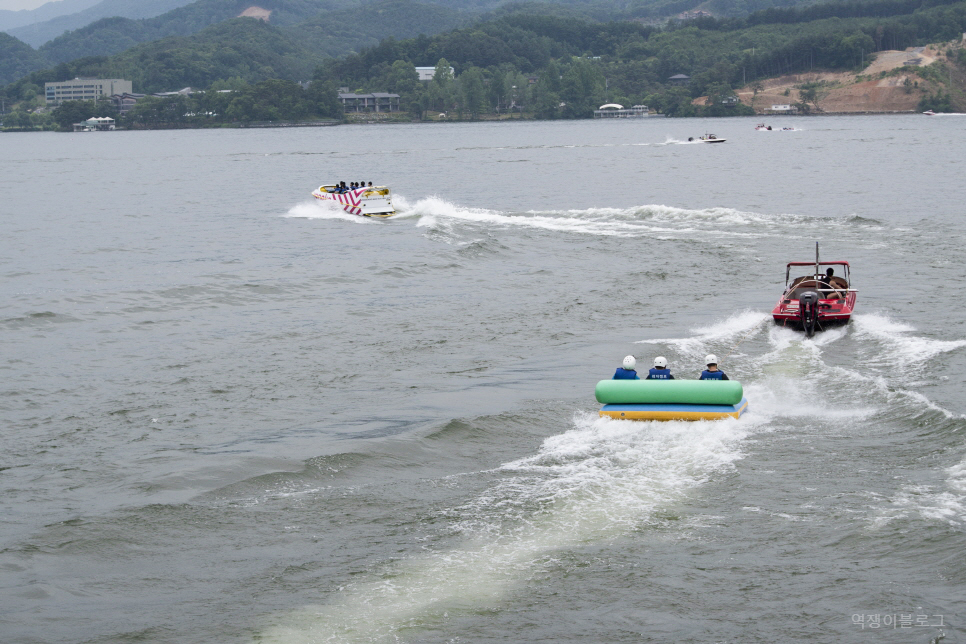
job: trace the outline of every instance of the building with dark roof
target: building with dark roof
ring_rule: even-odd
[[[338,97],[343,106],[345,113],[362,112],[396,112],[400,111],[399,103],[400,95],[391,93],[382,93],[360,94],[340,92]]]

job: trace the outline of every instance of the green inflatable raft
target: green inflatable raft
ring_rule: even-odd
[[[748,404],[744,397],[742,383],[732,380],[601,380],[595,390],[597,401],[604,404],[599,415],[620,419],[643,420],[709,420],[731,417],[737,418],[747,410]]]

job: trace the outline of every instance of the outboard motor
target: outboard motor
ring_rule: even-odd
[[[818,325],[819,294],[814,291],[805,291],[799,298],[799,318],[807,337],[812,337]]]

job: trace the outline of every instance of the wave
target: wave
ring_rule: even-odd
[[[323,219],[343,220],[358,224],[378,224],[382,220],[350,214],[346,212],[334,202],[314,199],[312,201],[302,202],[290,208],[284,216],[290,218]]]
[[[940,522],[961,530],[966,528],[966,458],[955,465],[945,469],[945,489],[937,489],[934,485],[914,484],[908,485],[889,499],[889,505],[880,509],[877,515],[872,520],[873,528],[879,528],[894,520],[907,518],[911,515],[917,515],[925,520]]]
[[[966,346],[966,340],[938,340],[909,334],[917,329],[909,325],[895,321],[885,315],[872,313],[853,315],[853,323],[859,337],[868,339],[880,345],[882,349],[881,354],[882,361],[899,368],[925,362],[937,356]]]
[[[900,403],[906,407],[906,414],[916,415],[933,411],[948,419],[961,419],[966,417],[944,408],[911,387],[909,378],[937,356],[966,346],[966,340],[939,340],[913,335],[914,328],[877,314],[855,315],[850,325],[832,328],[807,339],[800,331],[772,324],[770,313],[746,310],[737,312],[710,325],[692,328],[685,337],[638,340],[636,344],[653,346],[679,368],[700,371],[704,355],[715,353],[724,370],[734,377],[736,373],[745,379],[767,378],[772,385],[759,392],[764,400],[781,387],[784,412],[796,408],[803,414],[812,414],[831,405],[819,388],[808,397],[798,396],[788,389],[790,381],[800,388],[813,381],[832,387],[837,383],[849,389],[857,398],[869,401],[856,407],[859,417],[867,415],[872,409]],[[845,351],[850,357],[848,366],[828,362],[824,354],[831,349],[833,357]],[[849,345],[840,349],[831,348],[847,341]],[[757,399],[754,408],[761,412],[761,404]],[[654,356],[646,356],[645,364]],[[817,406],[809,401],[821,401]]]
[[[477,611],[496,607],[532,575],[555,562],[555,552],[590,542],[612,539],[661,521],[657,513],[733,466],[743,455],[741,444],[755,426],[747,421],[636,423],[600,418],[595,414],[577,412],[571,430],[546,439],[536,454],[506,463],[493,472],[499,480],[467,504],[441,512],[463,545],[400,561],[376,578],[342,587],[338,603],[307,607],[264,630],[259,641],[291,644],[316,641],[349,642],[391,639],[404,629],[431,625],[448,617],[450,612]]]
[[[42,311],[44,312],[31,313],[24,316],[0,319],[0,326],[12,329],[42,327],[52,324],[60,324],[81,321],[77,318],[67,314],[56,313],[51,311]]]
[[[691,239],[698,235],[713,238],[757,239],[774,236],[788,236],[791,228],[797,237],[810,227],[820,227],[825,234],[831,229],[859,231],[883,226],[876,220],[854,216],[843,218],[806,216],[787,213],[757,213],[724,207],[689,209],[657,204],[648,204],[623,208],[599,207],[585,209],[506,211],[461,205],[438,195],[428,196],[411,202],[403,195],[396,193],[393,198],[397,211],[391,219],[382,220],[348,214],[332,202],[315,200],[300,203],[290,208],[283,216],[293,218],[346,220],[358,224],[384,224],[389,221],[414,220],[416,226],[443,241],[461,243],[466,234],[523,228],[573,234],[622,238]]]
[[[767,321],[771,320],[771,315],[762,312],[747,310],[735,313],[724,319],[705,327],[697,327],[690,329],[690,335],[680,338],[667,338],[640,340],[636,344],[663,345],[672,347],[681,355],[688,358],[702,358],[712,350],[722,352],[732,342],[752,333]]]
[[[399,212],[394,219],[418,217],[417,227],[454,234],[467,226],[494,229],[527,228],[586,235],[625,237],[692,237],[696,234],[705,234],[716,237],[759,237],[770,234],[768,230],[815,220],[808,217],[793,215],[767,215],[726,208],[691,210],[656,204],[621,208],[598,207],[585,209],[511,212],[463,206],[436,195],[418,200],[411,205],[398,199]]]
[[[446,539],[425,539],[425,554],[408,557],[365,574],[339,589],[333,602],[279,615],[259,635],[259,641],[280,643],[388,641],[438,626],[453,615],[500,609],[530,579],[550,572],[561,551],[610,541],[663,524],[666,515],[698,489],[728,474],[745,455],[745,446],[755,435],[781,428],[824,427],[826,431],[873,431],[882,413],[895,405],[897,396],[920,411],[932,404],[922,395],[894,390],[881,376],[865,373],[870,357],[849,368],[827,363],[827,357],[838,356],[843,343],[853,342],[872,354],[872,361],[907,343],[899,352],[921,351],[932,355],[964,344],[913,337],[911,327],[898,325],[883,316],[865,315],[857,324],[827,331],[811,339],[796,331],[772,325],[768,313],[744,310],[692,330],[685,337],[641,340],[638,344],[664,345],[682,361],[696,360],[708,351],[732,352],[737,372],[747,375],[745,389],[752,410],[741,418],[710,422],[631,422],[601,418],[591,411],[576,411],[568,430],[546,438],[534,454],[511,460],[484,474],[493,482],[466,502],[433,513],[431,522]],[[946,490],[907,487],[896,494],[885,516],[898,516],[912,511],[960,526],[966,524],[966,460],[947,470]],[[739,354],[735,350],[745,341],[755,348]]]

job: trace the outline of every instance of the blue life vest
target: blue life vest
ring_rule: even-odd
[[[651,368],[647,379],[673,379],[670,372],[669,368],[660,369],[656,368]]]
[[[614,379],[622,379],[639,380],[640,378],[635,370],[626,370],[621,367],[618,367],[613,378]]]
[[[700,380],[721,380],[725,378],[725,373],[719,370],[713,372],[705,370],[701,373]]]

